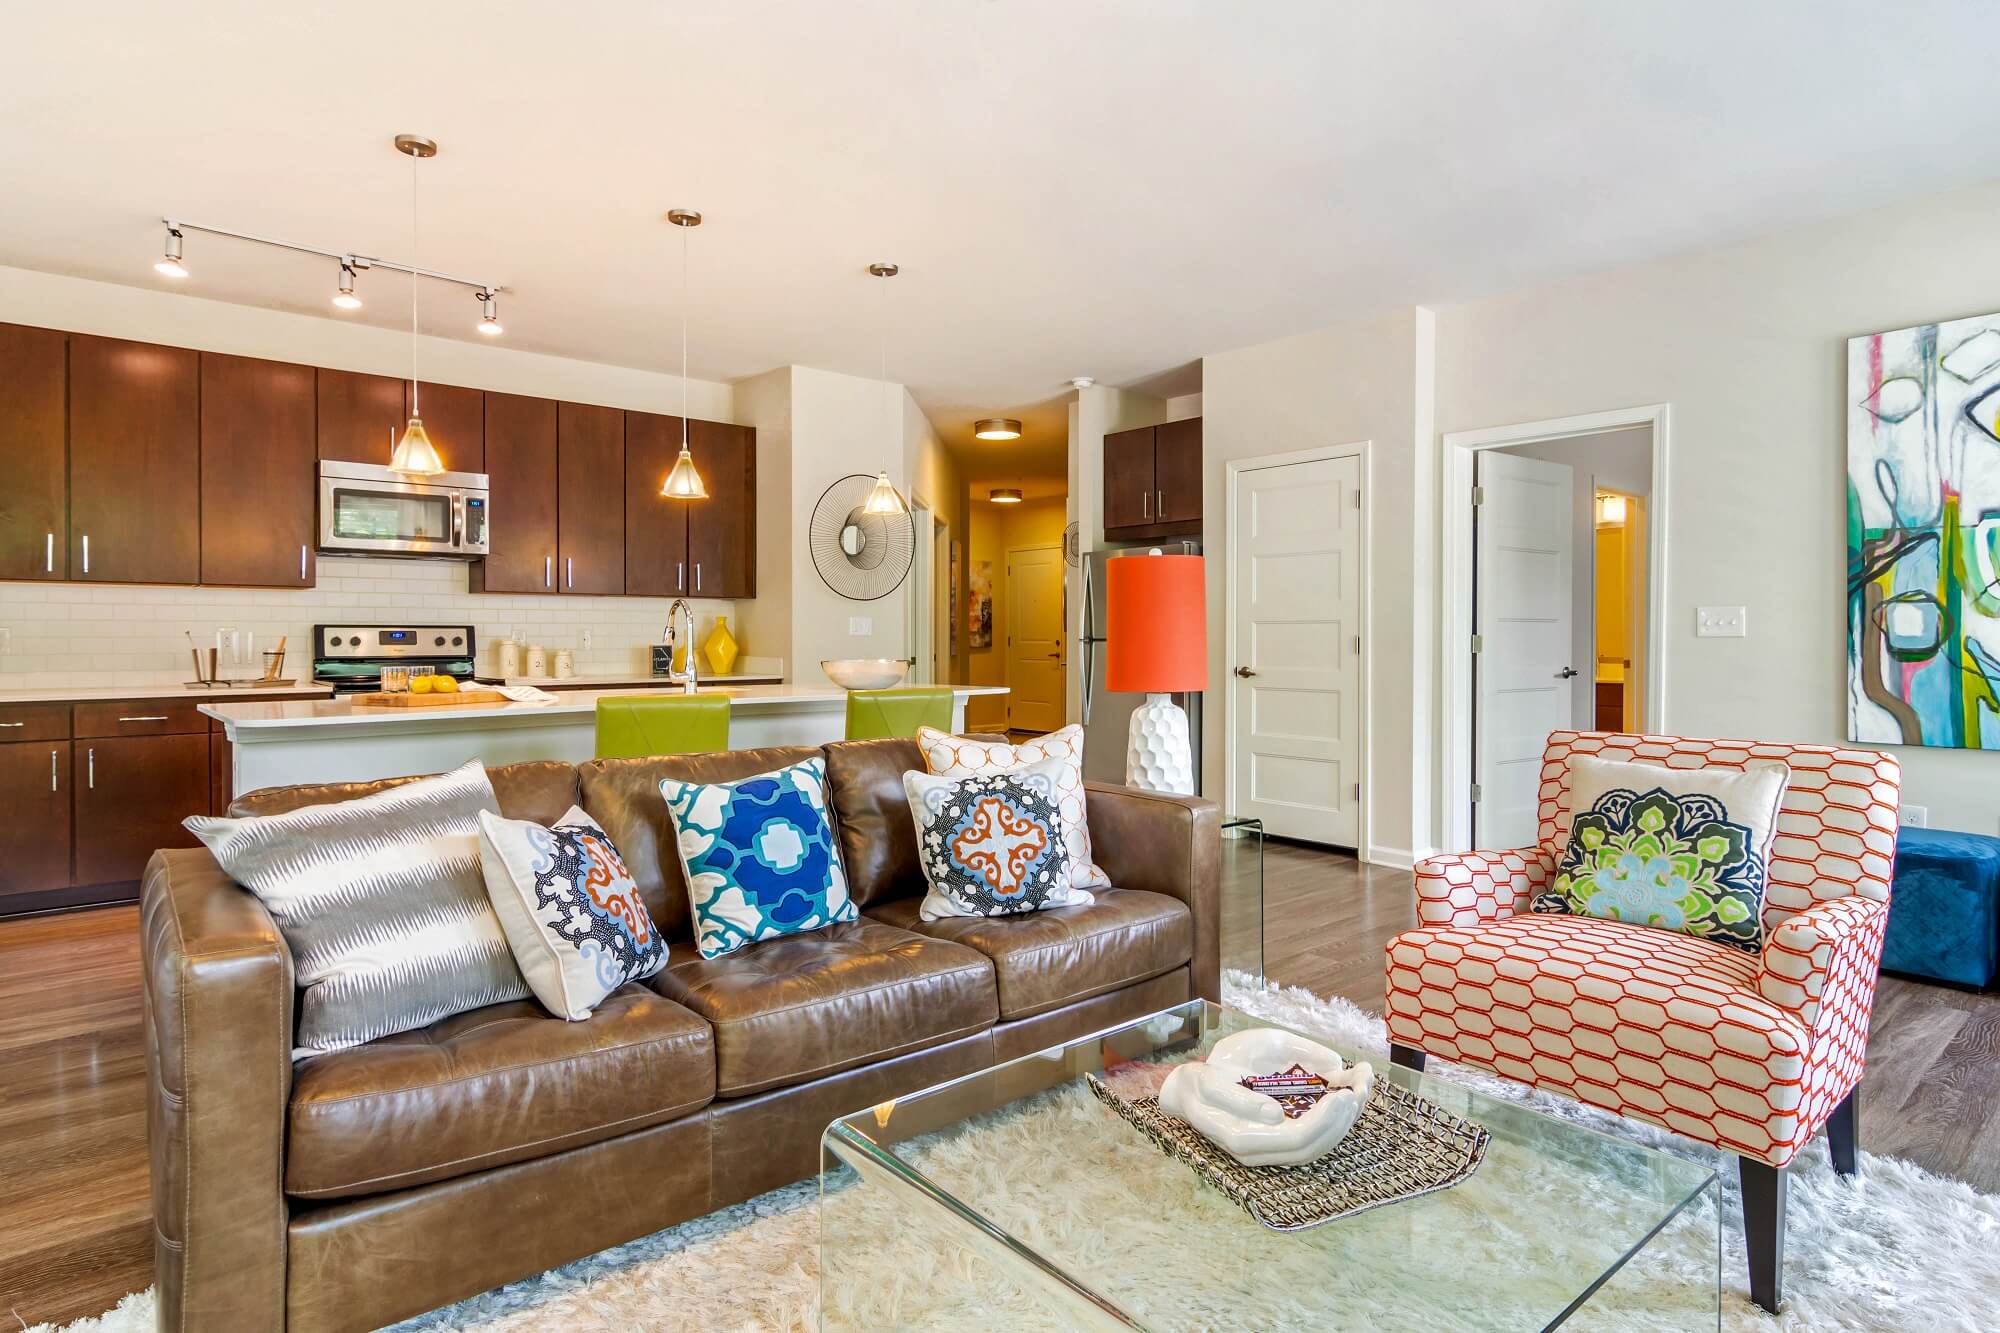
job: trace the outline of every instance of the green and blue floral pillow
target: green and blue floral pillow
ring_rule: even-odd
[[[1762,950],[1761,918],[1769,852],[1790,770],[1780,764],[1761,764],[1745,769],[1677,769],[1579,756],[1569,762],[1572,831],[1549,888],[1532,900],[1532,911],[1589,916],[1678,932],[1757,954]]]
[[[659,785],[671,815],[688,886],[697,946],[703,958],[717,958],[760,940],[808,932],[857,918],[858,912],[849,891],[827,807],[824,760],[815,757],[789,767],[727,783],[702,784],[663,779]]]

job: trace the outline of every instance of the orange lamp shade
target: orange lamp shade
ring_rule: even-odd
[[[1116,692],[1159,693],[1198,692],[1207,688],[1207,664],[1204,560],[1199,555],[1131,555],[1107,560],[1108,649],[1105,689]]]

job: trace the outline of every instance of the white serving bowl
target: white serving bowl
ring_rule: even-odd
[[[1372,1092],[1373,1068],[1363,1061],[1347,1068],[1338,1053],[1294,1034],[1273,1029],[1259,1029],[1233,1034],[1215,1043],[1206,1060],[1179,1065],[1170,1073],[1159,1094],[1160,1109],[1181,1119],[1247,1166],[1284,1166],[1310,1162],[1333,1150],[1356,1123]],[[1289,1119],[1276,1099],[1240,1085],[1241,1078],[1278,1072],[1297,1064],[1327,1080],[1331,1089],[1301,1116]]]
[[[823,671],[834,683],[848,690],[873,690],[889,688],[901,683],[907,674],[910,665],[906,659],[875,658],[826,660],[820,662]]]

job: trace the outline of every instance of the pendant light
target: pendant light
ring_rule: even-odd
[[[688,275],[688,234],[691,229],[701,224],[702,216],[698,211],[676,208],[667,213],[667,220],[682,230],[682,272],[681,295],[682,317],[682,345],[681,374],[683,389],[682,421],[683,443],[677,459],[660,490],[661,497],[678,500],[699,500],[709,498],[704,483],[694,464],[689,446],[688,309],[690,302]]]
[[[411,476],[436,476],[446,470],[420,419],[417,363],[419,342],[418,325],[418,292],[420,277],[413,272],[410,279],[412,318],[412,370],[410,384],[411,414],[403,434],[395,444],[389,466],[391,470]],[[414,268],[420,261],[418,237],[417,162],[435,155],[439,149],[433,140],[404,133],[395,137],[394,146],[412,159],[412,248],[411,263]]]
[[[865,514],[887,516],[908,515],[908,505],[891,481],[887,471],[882,469],[862,508]],[[881,378],[884,384],[885,405],[884,440],[894,435],[891,389],[887,376],[887,317],[885,288],[884,304],[880,332],[881,354]],[[867,271],[877,278],[892,278],[899,273],[899,266],[893,263],[873,263]]]

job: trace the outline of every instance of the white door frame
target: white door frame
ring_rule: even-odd
[[[1357,744],[1361,793],[1357,805],[1360,861],[1377,862],[1372,830],[1372,775],[1370,769],[1370,661],[1373,647],[1369,536],[1373,499],[1372,440],[1356,442],[1226,461],[1224,522],[1227,528],[1220,602],[1224,626],[1222,662],[1224,813],[1237,809],[1236,773],[1237,717],[1231,671],[1237,659],[1236,617],[1233,599],[1238,558],[1234,520],[1241,472],[1354,456],[1360,459],[1362,477],[1357,576],[1361,606],[1358,715],[1360,722]]]
[[[1648,498],[1647,641],[1643,706],[1645,731],[1666,732],[1666,636],[1663,631],[1667,583],[1669,405],[1662,403],[1527,423],[1447,433],[1443,437],[1443,573],[1445,597],[1442,675],[1444,850],[1468,851],[1471,838],[1470,797],[1473,749],[1471,700],[1473,612],[1473,486],[1476,451],[1594,435],[1637,426],[1651,427],[1651,493]]]

